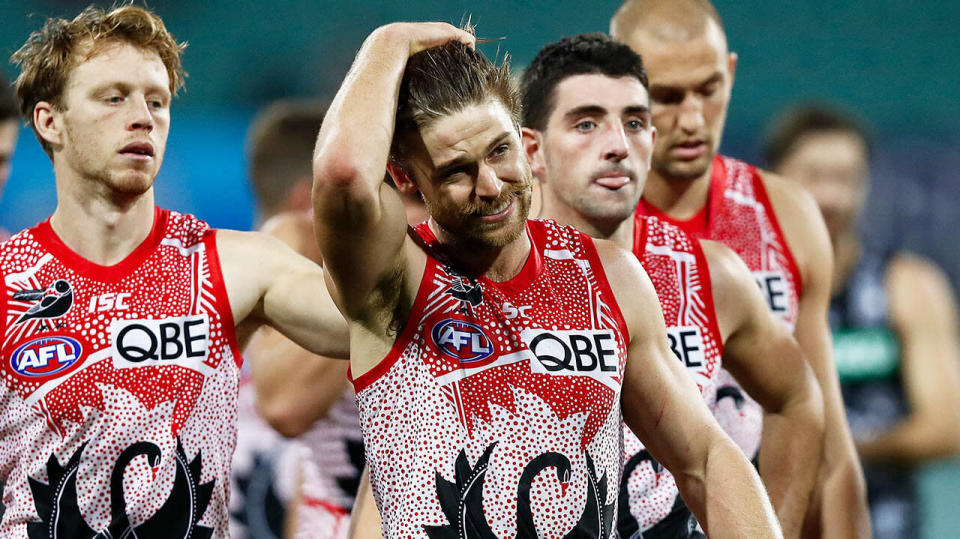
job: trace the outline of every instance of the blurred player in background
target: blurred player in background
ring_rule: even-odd
[[[0,197],[11,172],[12,161],[21,125],[20,113],[10,83],[0,74]],[[0,241],[6,240],[10,235],[8,231],[4,229],[0,222]]]
[[[869,187],[870,139],[865,129],[850,115],[830,107],[811,105],[788,109],[773,121],[764,138],[766,161],[774,171],[800,183],[813,195],[823,214],[831,239],[834,257],[830,315],[834,352],[849,424],[864,466],[873,530],[878,539],[917,537],[921,512],[913,473],[919,463],[960,453],[960,363],[955,296],[944,273],[932,263],[913,254],[877,248],[857,227]]]
[[[788,538],[798,536],[816,476],[822,448],[822,399],[817,381],[786,326],[770,313],[746,266],[731,249],[712,241],[697,241],[676,227],[653,217],[634,214],[650,167],[654,134],[650,119],[647,79],[640,57],[627,46],[601,34],[581,34],[543,47],[522,76],[524,144],[543,197],[542,216],[573,226],[595,237],[612,240],[638,257],[653,282],[665,316],[671,348],[701,389],[704,401],[712,408],[726,395],[717,395],[716,378],[722,363],[764,407],[764,427],[758,468]],[[624,428],[626,466],[620,488],[618,531],[622,538],[640,533],[646,538],[704,537],[678,494],[672,476],[654,460],[629,429]]]
[[[658,132],[650,172],[638,213],[661,217],[697,237],[718,240],[733,248],[748,265],[768,302],[768,306],[791,327],[822,387],[826,420],[825,447],[819,482],[805,524],[810,534],[845,538],[870,536],[862,472],[846,421],[833,359],[827,318],[832,272],[829,238],[814,200],[798,186],[740,161],[718,154],[737,61],[737,54],[729,52],[722,24],[714,7],[706,0],[628,0],[611,19],[611,35],[639,52],[649,73],[652,120]],[[755,453],[760,441],[760,419],[758,405],[745,396],[744,406],[718,410],[717,419],[749,455]],[[729,390],[737,391],[735,381],[729,380]]]
[[[286,473],[291,469],[300,469],[294,481],[296,494],[284,500],[291,502],[289,516],[284,519],[275,514],[272,523],[287,522],[287,537],[345,538],[349,525],[347,520],[363,467],[363,447],[353,389],[347,377],[348,362],[314,355],[272,329],[263,328],[253,337],[245,355],[259,359],[253,365],[268,365],[263,369],[253,368],[251,373],[257,396],[257,408],[267,422],[285,437],[297,438],[296,442],[283,442],[256,417],[249,417],[250,432],[240,432],[240,439],[285,461],[276,471]],[[258,205],[262,231],[283,241],[299,253],[320,264],[320,253],[314,236],[311,213],[312,153],[326,110],[326,102],[284,100],[273,103],[258,114],[251,127],[248,138],[249,171]],[[298,467],[289,465],[291,454],[298,455]],[[290,483],[290,475],[284,475],[281,485]],[[241,399],[251,388],[241,386]],[[259,462],[266,462],[270,457],[263,455]],[[248,497],[257,493],[247,488]],[[271,501],[272,512],[279,507]],[[255,538],[264,532],[252,531]],[[280,535],[273,525],[271,532]]]
[[[0,527],[3,537],[227,537],[230,462],[236,438],[237,387],[242,359],[240,349],[259,326],[271,325],[317,354],[346,355],[346,326],[326,290],[322,268],[265,234],[213,229],[199,219],[155,206],[153,185],[165,154],[173,98],[183,81],[181,57],[184,45],[176,41],[156,14],[129,4],[108,12],[91,6],[71,20],[49,18],[12,57],[21,69],[16,88],[19,107],[54,166],[58,205],[49,219],[0,244],[0,268],[4,289],[0,316],[3,422],[0,426],[0,466],[7,509]]]

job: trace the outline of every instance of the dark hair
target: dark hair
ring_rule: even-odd
[[[16,91],[21,114],[34,130],[45,152],[52,157],[52,148],[36,131],[33,121],[33,110],[38,102],[45,101],[62,108],[63,93],[70,74],[77,65],[99,52],[103,47],[117,42],[130,44],[157,54],[167,70],[170,92],[175,95],[183,83],[185,73],[182,68],[181,57],[186,44],[177,42],[167,30],[160,17],[144,8],[131,5],[125,5],[108,12],[93,6],[86,8],[72,20],[48,18],[41,29],[32,33],[22,47],[11,56],[12,61],[20,66],[21,72],[16,82]]]
[[[327,102],[282,100],[270,105],[261,111],[254,120],[248,132],[248,153],[250,178],[261,212],[267,217],[283,209],[284,198],[295,183],[305,178],[309,181],[312,176],[312,154],[327,107]]]
[[[18,108],[10,83],[0,74],[0,122],[5,122],[9,120],[18,118],[20,116]]]
[[[494,64],[480,52],[460,42],[450,42],[443,45],[425,50],[412,55],[408,60],[400,87],[393,140],[391,150],[391,158],[402,166],[407,153],[406,139],[409,134],[428,126],[439,118],[458,112],[471,105],[481,104],[493,99],[500,100],[515,122],[519,122],[520,101],[518,92],[509,74],[509,58],[505,57],[499,66]]]
[[[851,114],[829,105],[815,104],[807,104],[790,107],[774,119],[766,130],[762,152],[767,166],[773,169],[778,168],[803,136],[810,133],[835,132],[845,132],[856,136],[862,140],[869,154],[872,145],[871,136],[868,130]]]
[[[547,45],[540,50],[522,76],[521,87],[524,126],[540,130],[544,129],[555,104],[554,88],[567,77],[583,74],[600,74],[612,77],[632,76],[639,80],[644,87],[648,89],[648,79],[640,56],[624,44],[616,41],[604,34],[592,33],[566,37],[557,42]]]

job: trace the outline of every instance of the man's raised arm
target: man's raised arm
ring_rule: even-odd
[[[714,241],[702,241],[701,245],[708,263],[719,325],[724,338],[723,365],[752,398],[764,408],[763,433],[759,456],[759,471],[776,510],[786,537],[799,537],[811,492],[817,479],[823,443],[824,424],[822,398],[817,379],[787,327],[769,311],[753,278],[744,262],[728,247]]]
[[[630,332],[629,357],[623,383],[622,407],[624,419],[655,459],[666,467],[674,476],[682,497],[710,537],[782,537],[773,509],[756,472],[733,441],[723,432],[708,410],[695,384],[669,349],[664,322],[653,286],[636,257],[608,242],[597,241],[597,247],[607,275]]]
[[[378,28],[365,41],[324,119],[314,156],[314,185],[313,190],[315,231],[327,269],[335,285],[338,303],[349,317],[367,304],[370,295],[390,274],[403,270],[406,219],[400,197],[383,182],[389,158],[398,104],[398,92],[408,58],[417,52],[455,40],[473,45],[473,35],[444,23],[395,23]]]

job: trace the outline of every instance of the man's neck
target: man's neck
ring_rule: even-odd
[[[834,260],[832,282],[832,296],[845,288],[849,279],[859,260],[861,253],[861,245],[858,237],[855,231],[852,229],[831,239],[834,255]]]
[[[482,275],[495,282],[502,282],[510,279],[518,275],[529,257],[532,245],[525,229],[517,239],[502,247],[488,247],[477,245],[467,245],[454,239],[431,218],[429,225],[442,246],[441,248],[449,257],[453,258],[461,269],[474,276]]]
[[[712,162],[704,174],[694,179],[689,180],[665,177],[652,169],[648,175],[643,194],[644,200],[673,219],[686,220],[691,218],[701,211],[708,202],[712,169]]]
[[[142,243],[150,233],[153,226],[155,210],[153,188],[136,197],[111,196],[107,193],[94,193],[75,182],[69,186],[57,181],[58,205],[50,220],[52,229],[66,246],[83,258],[99,265],[110,266],[122,261]]]
[[[560,224],[572,226],[595,239],[602,239],[612,241],[622,248],[629,251],[633,250],[634,222],[633,214],[622,220],[604,220],[592,219],[562,203],[557,201],[545,193],[542,209],[540,215],[545,218],[556,220]]]

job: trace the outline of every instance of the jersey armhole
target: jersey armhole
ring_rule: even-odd
[[[210,268],[210,278],[216,299],[222,327],[222,331],[233,354],[235,363],[238,369],[242,368],[243,357],[239,347],[236,331],[236,327],[231,306],[223,278],[222,267],[217,248],[216,240],[218,231],[212,228],[207,231],[203,238]]]
[[[609,298],[609,305],[611,309],[619,330],[624,340],[624,345],[629,348],[630,336],[622,311],[610,285],[595,245],[592,238],[585,234],[578,231],[579,232],[584,251],[597,277],[598,284],[602,293]]]
[[[437,263],[427,254],[423,276],[420,281],[417,294],[406,321],[387,354],[372,368],[358,377],[353,376],[352,370],[348,367],[347,377],[354,387],[354,391],[358,394],[378,380],[383,375],[398,361],[417,330],[419,325],[419,320],[427,303],[431,290],[428,284],[432,283],[436,272]]]
[[[698,271],[703,287],[707,292],[703,297],[707,311],[708,326],[713,335],[718,348],[718,355],[722,357],[724,345],[722,335],[720,331],[713,296],[712,283],[708,264],[700,242],[698,239],[693,238],[692,244],[698,267]]]
[[[793,276],[796,283],[797,299],[799,303],[803,290],[803,281],[796,261],[786,236],[783,231],[779,223],[779,220],[774,210],[761,175],[758,169],[754,168],[753,171],[754,185],[754,189],[758,199],[763,204],[774,230],[783,241],[785,253],[788,260],[789,267],[788,269]]]

